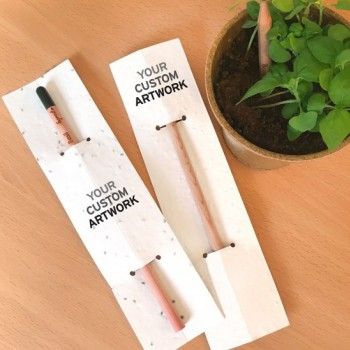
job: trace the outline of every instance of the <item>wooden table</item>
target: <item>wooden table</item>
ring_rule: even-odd
[[[3,105],[1,103],[0,211],[0,349],[140,349],[139,344],[110,291],[84,248],[61,206]],[[350,346],[350,146],[328,158],[263,172],[247,168],[237,161],[221,142],[290,318],[291,327],[242,347],[246,350],[308,350],[312,349],[347,350]],[[227,10],[232,0],[201,1],[129,0],[112,1],[62,0],[0,0],[0,91],[2,95],[32,80],[54,65],[66,58],[70,59],[111,127],[150,190],[151,186],[128,120],[108,67],[110,62],[134,50],[176,37],[181,39],[200,89],[205,98],[204,67],[207,53],[215,35],[232,14]],[[183,348],[189,350],[209,348],[202,335]]]

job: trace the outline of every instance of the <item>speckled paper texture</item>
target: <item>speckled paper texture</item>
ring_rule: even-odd
[[[208,287],[227,317],[205,333],[212,349],[225,350],[235,347],[282,328],[288,325],[288,320],[275,285],[243,203],[193,76],[185,54],[179,40],[175,39],[137,51],[112,63],[110,67],[127,111],[163,213]],[[203,254],[211,251],[203,225],[185,179],[184,173],[166,127],[159,130],[155,128],[179,119],[184,115],[187,117],[186,121],[178,123],[178,128],[214,221],[220,232],[222,239],[228,247],[210,254],[203,260]],[[234,249],[228,245],[232,242],[236,243]]]
[[[147,190],[87,91],[70,62],[66,60],[31,83],[3,97],[6,105],[39,165],[50,182],[84,244],[113,292],[142,345],[146,349],[176,349],[223,318],[214,301]],[[158,277],[177,311],[183,318],[186,325],[183,331],[175,333],[172,329],[144,281],[139,276],[130,276],[130,271],[134,271],[155,259],[156,255],[160,255],[161,259],[154,262]],[[45,86],[64,116],[67,123],[79,140],[78,144],[68,147],[62,141],[35,92],[38,86]]]

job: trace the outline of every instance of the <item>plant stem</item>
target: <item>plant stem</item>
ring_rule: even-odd
[[[261,101],[269,99],[275,97],[288,93],[290,92],[287,90],[279,92],[263,97],[260,99]]]
[[[325,108],[332,109],[333,110],[338,108],[335,106],[329,105],[327,104],[326,103]],[[343,110],[350,111],[350,108],[346,108]]]
[[[323,15],[324,9],[323,4],[323,0],[320,0],[319,7],[319,20],[318,24],[321,26],[323,19]]]
[[[294,100],[288,100],[275,103],[271,104],[263,105],[253,106],[253,108],[260,108],[264,109],[265,108],[269,108],[281,105],[294,103],[298,103],[298,100],[292,99]]]
[[[250,49],[252,45],[254,39],[258,31],[258,27],[256,26],[250,38],[247,48],[246,52],[247,54]]]

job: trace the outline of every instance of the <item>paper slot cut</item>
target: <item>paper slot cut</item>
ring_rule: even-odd
[[[289,324],[284,308],[243,203],[193,76],[185,54],[178,38],[137,51],[111,63],[110,68],[130,119],[138,143],[163,213],[220,307],[225,315],[225,319],[205,333],[212,349],[225,350],[238,346],[285,327]],[[203,260],[203,254],[212,251],[193,194],[186,181],[186,174],[179,159],[173,140],[164,129],[157,130],[155,126],[164,126],[179,120],[182,116],[186,116],[186,121],[178,125],[179,132],[212,218],[220,234],[224,248],[210,254]],[[229,245],[235,243],[234,249]]]
[[[56,193],[80,237],[112,291],[144,349],[176,349],[218,322],[222,316],[210,294],[129,160],[68,59],[31,83],[3,97],[4,102],[32,152]],[[167,295],[172,300],[174,307],[185,323],[185,328],[178,333],[173,330],[141,275],[130,276],[130,272],[138,270],[153,261],[159,282]],[[35,93],[37,86],[45,86],[59,107],[73,133],[81,141],[70,147],[64,144]],[[121,204],[114,215],[111,208]],[[111,184],[115,196],[106,200],[111,193]],[[95,215],[102,215],[99,221]],[[161,259],[155,259],[159,255]]]

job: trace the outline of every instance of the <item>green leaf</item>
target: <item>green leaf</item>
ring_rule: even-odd
[[[336,8],[339,9],[346,10],[350,10],[350,0],[338,0],[337,5],[336,3]]]
[[[319,133],[320,131],[319,127],[320,125],[321,120],[325,118],[326,115],[324,113],[320,115],[318,115],[317,121],[315,127],[311,130],[309,131],[315,133]]]
[[[329,27],[332,25],[328,24],[324,24],[322,28],[322,32],[321,35],[328,36],[328,33]]]
[[[284,73],[280,75],[279,74],[279,78],[281,82],[281,87],[282,87],[289,90],[290,92],[293,85],[292,86],[294,80],[295,81],[298,79],[295,79],[295,73],[290,71],[288,71]]]
[[[242,26],[242,28],[247,29],[252,28],[256,26],[257,26],[257,21],[255,20],[248,19]]]
[[[269,44],[269,55],[272,60],[278,63],[284,63],[290,60],[291,59],[291,55],[289,51],[282,47],[281,43],[276,39],[273,39]]]
[[[283,78],[283,82],[284,81],[283,87],[289,90],[291,94],[293,94],[296,98],[298,97],[298,93],[297,91],[300,79],[293,77],[292,77],[286,81],[285,82]]]
[[[338,106],[345,107],[350,107],[350,67],[347,67],[335,76],[332,80],[330,84],[329,91],[329,96],[333,103]]]
[[[282,63],[273,63],[270,68],[270,71],[272,75],[278,78],[283,77],[288,71],[288,67],[286,64]]]
[[[275,22],[280,20],[284,21],[284,18],[282,13],[269,1],[268,4],[269,4],[269,8],[272,19],[272,22],[275,23]]]
[[[292,11],[294,7],[294,5],[293,0],[272,0],[272,4],[279,10],[282,12],[287,13]]]
[[[265,76],[251,87],[248,90],[242,98],[237,104],[238,104],[250,97],[267,91],[272,90],[281,85],[281,80],[273,76],[269,73],[268,72]]]
[[[300,77],[305,80],[311,82],[319,82],[319,78],[320,72],[324,69],[328,68],[327,65],[320,62],[312,55],[310,51],[306,47],[294,61],[293,65],[295,73]]]
[[[325,107],[326,103],[326,98],[324,94],[320,93],[316,93],[312,95],[311,95],[308,101],[307,108],[308,111],[314,111],[320,114],[322,113]]]
[[[314,57],[316,57],[320,62],[329,64],[334,62],[336,56],[338,55],[342,48],[342,44],[336,40],[329,37],[323,36],[319,36],[308,40],[307,45]]]
[[[334,74],[333,69],[329,68],[325,69],[320,72],[319,79],[320,86],[326,91],[328,91],[330,83],[333,78]]]
[[[334,24],[336,25],[331,25],[328,30],[328,36],[332,38],[341,42],[342,42],[347,39],[350,38],[350,29],[344,25],[342,24]]]
[[[275,39],[279,39],[283,38],[287,35],[288,31],[288,27],[284,20],[278,20],[275,22],[273,22],[273,26],[272,27],[268,33],[268,39],[270,40]]]
[[[350,131],[350,113],[343,109],[335,109],[330,112],[327,116],[320,121],[320,125],[319,127],[322,138],[325,143],[329,149],[334,149],[341,145],[345,138],[349,135]]]
[[[305,7],[303,4],[301,4],[297,6],[285,17],[286,20],[290,20],[295,16],[301,12]]]
[[[303,133],[294,129],[289,125],[288,124],[287,132],[287,136],[289,141],[294,141]]]
[[[294,36],[294,34],[290,34],[292,35],[289,35],[289,39],[291,47],[294,52],[299,53],[303,51],[305,49],[306,45],[306,39],[302,37],[300,38]]]
[[[313,84],[310,82],[304,80],[300,82],[299,81],[297,89],[298,95],[300,100],[302,100],[307,97],[312,93],[313,89]]]
[[[299,113],[299,104],[297,103],[288,103],[290,104],[285,104],[282,109],[281,113],[282,113],[283,118],[288,119],[292,118],[294,116]]]
[[[288,35],[286,38],[280,41],[281,46],[286,49],[288,50],[292,50],[291,44],[290,43],[290,39]]]
[[[295,36],[299,37],[301,36],[304,29],[304,28],[299,22],[295,22],[290,25],[289,30],[290,32],[294,33]]]
[[[271,95],[274,90],[275,89],[271,89],[266,91],[261,93],[260,92],[260,96],[263,98],[268,96]]]
[[[247,4],[247,12],[249,15],[253,20],[257,20],[259,15],[260,8],[260,4],[256,1],[249,1]]]
[[[315,127],[317,119],[317,112],[311,111],[310,112],[302,113],[297,116],[294,117],[289,120],[289,124],[293,129],[298,131],[303,132],[313,129]]]
[[[322,32],[322,29],[317,23],[310,20],[305,17],[303,17],[302,22],[303,23],[305,28],[304,30],[305,36],[306,38],[310,38]]]
[[[335,67],[341,69],[342,71],[345,67],[350,61],[350,49],[345,49],[347,50],[343,50],[336,58],[335,63]]]

